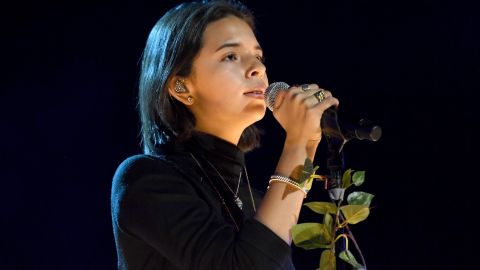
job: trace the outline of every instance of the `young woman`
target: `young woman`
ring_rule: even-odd
[[[291,259],[291,227],[296,224],[305,193],[295,181],[307,157],[313,160],[317,146],[321,139],[320,120],[323,111],[339,102],[330,93],[311,83],[282,91],[276,100],[273,114],[286,132],[286,140],[268,189],[262,198],[251,189],[243,154],[258,145],[259,135],[253,124],[263,118],[266,108],[264,93],[268,85],[262,50],[254,34],[253,18],[246,8],[239,3],[219,1],[180,4],[166,13],[152,29],[144,51],[140,78],[139,105],[142,127],[144,154],[130,157],[120,165],[114,177],[112,189],[112,219],[120,269],[294,269]]]

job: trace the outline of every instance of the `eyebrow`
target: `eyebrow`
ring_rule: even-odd
[[[240,43],[234,42],[229,42],[222,44],[220,47],[216,49],[216,52],[220,51],[222,49],[229,47],[240,47]],[[261,45],[256,45],[255,48],[257,50],[259,50],[263,52],[263,49],[259,46]]]

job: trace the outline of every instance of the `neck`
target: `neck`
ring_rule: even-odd
[[[244,128],[229,126],[231,127],[226,127],[220,124],[214,125],[201,125],[197,124],[195,127],[195,130],[213,135],[224,140],[229,142],[237,146],[241,136],[243,132]]]

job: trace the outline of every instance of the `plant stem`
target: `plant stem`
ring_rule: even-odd
[[[340,212],[340,206],[342,202],[342,200],[341,200],[336,204],[337,208],[337,213],[335,215],[335,223],[333,230],[333,235],[331,245],[334,249],[336,234],[337,231],[340,227],[340,221],[339,217],[341,213]]]
[[[367,267],[366,262],[364,258],[363,254],[353,234],[348,225],[347,223],[345,226],[345,227],[347,230],[347,234],[350,239],[351,239],[355,247],[359,254],[363,265],[365,270],[367,270]],[[340,215],[341,219],[344,220],[345,220],[345,218],[341,213]]]

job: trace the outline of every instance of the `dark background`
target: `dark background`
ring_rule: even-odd
[[[382,127],[384,134],[379,142],[351,141],[345,147],[346,167],[367,171],[365,184],[359,189],[376,195],[369,219],[351,227],[363,251],[370,269],[471,269],[477,264],[475,215],[478,150],[474,135],[478,134],[478,105],[480,45],[478,6],[462,1],[353,1],[245,1],[257,17],[260,42],[265,50],[270,81],[284,81],[290,84],[315,83],[333,92],[341,101],[341,109],[370,119]],[[1,126],[1,206],[0,269],[116,269],[116,256],[110,218],[110,190],[113,173],[123,159],[140,152],[139,121],[135,110],[139,59],[149,31],[161,15],[179,1],[140,1],[92,2],[68,1],[62,4],[37,1],[33,3],[19,2],[10,8],[2,7],[2,69],[0,110]],[[246,155],[249,172],[257,188],[264,189],[279,155],[284,134],[268,111],[267,116],[258,125],[266,131],[262,148]],[[320,250],[306,251],[293,247],[293,256],[298,269],[315,269],[318,265]],[[316,155],[321,174],[325,172],[325,146],[323,142]],[[321,199],[325,194],[319,182],[307,200]],[[299,222],[312,221],[317,217],[304,208]]]

